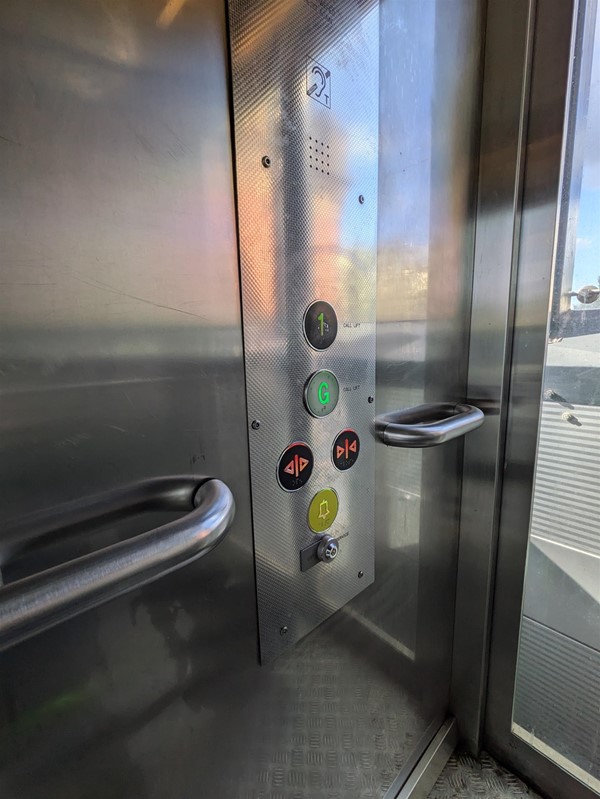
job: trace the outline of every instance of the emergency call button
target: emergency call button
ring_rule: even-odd
[[[349,469],[356,463],[360,450],[360,440],[358,435],[353,429],[345,429],[336,438],[333,445],[333,451],[332,453],[334,464],[339,470],[344,471]]]
[[[308,481],[312,473],[314,462],[313,454],[308,445],[302,442],[295,442],[285,449],[279,458],[277,470],[277,475],[280,486],[287,491],[294,491],[305,485]]]
[[[304,396],[306,408],[313,416],[320,418],[328,415],[334,410],[338,402],[339,396],[339,383],[335,375],[331,372],[327,370],[321,370],[312,374],[306,382]]]
[[[309,506],[308,515],[308,523],[311,530],[316,533],[321,533],[330,528],[337,516],[339,508],[339,502],[337,493],[331,488],[326,488],[321,490],[313,497]]]

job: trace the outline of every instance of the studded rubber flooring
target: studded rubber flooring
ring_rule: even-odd
[[[526,797],[530,799],[542,799],[523,782],[509,771],[502,767],[491,757],[485,753],[481,754],[480,758],[476,759],[466,754],[455,753],[450,759],[429,795],[429,799],[510,799]]]

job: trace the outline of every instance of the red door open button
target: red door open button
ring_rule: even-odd
[[[311,476],[314,462],[313,454],[308,445],[303,442],[296,442],[285,449],[278,460],[277,475],[280,486],[287,491],[294,491],[300,488],[306,484]]]

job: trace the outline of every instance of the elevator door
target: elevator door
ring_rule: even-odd
[[[515,328],[510,376],[505,471],[500,510],[499,542],[485,736],[485,748],[510,761],[530,781],[556,799],[589,799],[600,794],[599,722],[600,686],[600,538],[598,493],[600,453],[600,294],[598,268],[600,253],[600,169],[600,19],[596,2],[568,3],[545,0],[537,6],[535,43],[533,47],[522,216],[516,265]]]
[[[448,712],[462,445],[453,428],[466,420],[465,396],[479,110],[482,6],[469,0],[349,2],[351,24],[344,27],[333,3],[298,0],[246,3],[275,59],[286,59],[280,40],[263,32],[305,18],[321,38],[336,36],[336,63],[323,65],[313,52],[302,53],[302,75],[320,65],[334,104],[342,89],[335,69],[362,81],[359,32],[369,26],[380,66],[368,90],[378,123],[371,193],[338,188],[338,196],[373,215],[373,343],[375,384],[360,413],[362,452],[348,474],[368,463],[358,488],[372,505],[373,528],[353,527],[348,536],[372,535],[368,580],[328,607],[323,593],[313,631],[281,623],[276,632],[287,642],[270,658],[262,657],[255,566],[265,560],[265,530],[257,526],[255,468],[265,471],[283,504],[289,495],[278,485],[277,462],[257,461],[247,439],[257,433],[275,436],[260,416],[251,416],[239,275],[248,229],[237,225],[240,152],[235,141],[235,53],[229,42],[234,22],[222,0],[126,0],[122,2],[5,0],[0,9],[0,161],[2,165],[0,256],[0,546],[2,581],[0,604],[29,577],[156,529],[174,518],[173,509],[60,526],[61,511],[96,507],[89,499],[165,477],[179,480],[217,478],[233,492],[236,519],[221,543],[201,558],[154,581],[36,633],[23,623],[21,639],[0,652],[0,788],[6,799],[214,797],[221,799],[364,799],[394,797]],[[276,551],[297,542],[291,503],[271,508]],[[296,180],[287,206],[275,205],[288,251],[293,254],[299,222],[285,219],[308,185]],[[294,120],[270,82],[252,88],[267,99],[280,137]],[[356,131],[329,159],[347,159],[349,173],[360,181],[364,143]],[[439,446],[397,448],[398,436],[423,437],[418,420],[434,422]],[[310,405],[306,375],[288,371],[289,399]],[[299,82],[299,97],[327,112],[326,90]],[[294,358],[296,341],[273,307],[269,315]],[[303,577],[299,552],[284,563],[296,585]],[[339,563],[313,563],[321,587]],[[336,479],[342,482],[354,439],[340,438],[344,461]],[[315,427],[324,404],[323,380],[316,385]],[[57,523],[42,536],[34,523],[50,515]],[[436,402],[436,409],[380,418]],[[330,252],[340,246],[339,232],[328,230]],[[257,171],[273,175],[278,165],[258,162]],[[312,202],[328,208],[327,188]],[[288,276],[293,264],[283,259],[275,265]],[[302,612],[308,615],[314,596],[306,593]],[[331,416],[349,407],[343,394]],[[361,369],[362,349],[348,352]],[[257,218],[256,235],[264,235],[264,217]],[[356,114],[367,99],[355,95]]]

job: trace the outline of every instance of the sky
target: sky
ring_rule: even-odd
[[[577,135],[585,135],[583,175],[579,203],[573,283],[573,290],[576,291],[585,285],[599,285],[600,281],[600,8],[596,18],[594,36],[593,55],[587,124],[577,126]],[[575,299],[573,307],[582,307]]]

